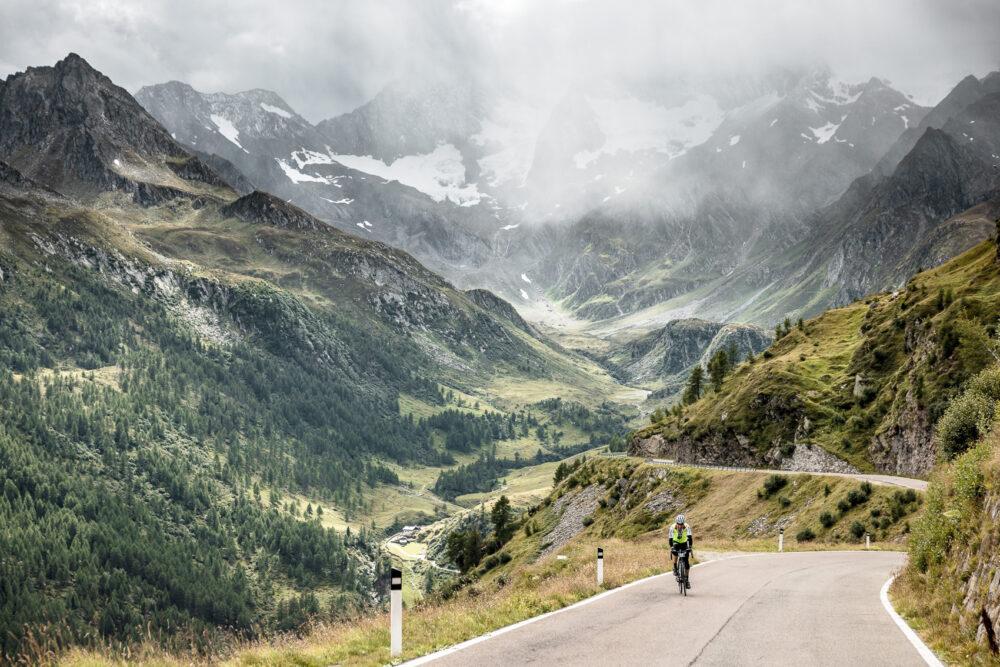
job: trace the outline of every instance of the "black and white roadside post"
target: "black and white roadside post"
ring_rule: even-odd
[[[870,533],[866,532],[865,538],[866,540],[866,550],[870,550]]]
[[[779,528],[779,542],[778,549],[779,553],[783,551],[783,528]]]
[[[402,574],[401,569],[393,567],[390,574],[390,657],[397,657],[401,655],[402,637]]]
[[[604,584],[604,555],[603,548],[599,547],[597,549],[597,582],[599,586]]]

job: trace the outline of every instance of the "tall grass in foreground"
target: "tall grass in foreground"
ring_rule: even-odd
[[[991,624],[995,624],[997,598],[995,578],[1000,562],[996,546],[1000,541],[1000,529],[995,512],[1000,503],[1000,432],[994,422],[991,433],[937,472],[927,495],[925,515],[915,524],[910,544],[910,562],[890,590],[891,600],[898,611],[933,649],[948,662],[965,665],[1000,665],[1000,656],[992,655],[985,635],[982,614],[988,609]]]

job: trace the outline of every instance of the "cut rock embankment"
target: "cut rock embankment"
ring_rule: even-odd
[[[561,498],[554,503],[553,508],[560,517],[559,522],[546,537],[546,541],[550,543],[539,555],[539,559],[543,559],[555,552],[584,529],[584,519],[592,515],[597,506],[597,502],[604,490],[600,484],[592,484],[574,495]]]

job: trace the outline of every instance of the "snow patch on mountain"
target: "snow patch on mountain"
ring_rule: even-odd
[[[820,127],[815,128],[809,127],[810,130],[816,138],[816,142],[819,144],[823,144],[829,141],[835,134],[845,119],[846,119],[846,115],[841,118],[840,123],[829,122]]]
[[[282,159],[274,158],[287,177],[295,184],[307,182],[329,183],[327,179],[321,176],[305,174]]]
[[[231,121],[220,115],[211,113],[210,118],[217,128],[220,134],[245,152],[249,152],[238,141],[239,133]]]
[[[430,153],[404,156],[388,164],[370,156],[344,155],[331,154],[328,158],[346,167],[415,188],[438,202],[447,199],[461,206],[471,206],[480,203],[482,196],[475,183],[465,183],[465,168],[461,154],[453,144],[441,143]],[[328,156],[309,157],[320,160]]]
[[[266,111],[277,115],[283,118],[289,119],[292,118],[292,114],[285,110],[279,107],[274,106],[263,102],[260,102],[260,107]]]

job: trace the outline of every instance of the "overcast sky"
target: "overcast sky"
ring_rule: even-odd
[[[1000,3],[995,0],[735,1],[584,2],[575,0],[357,0],[251,0],[227,3],[210,0],[1,0],[0,5],[0,77],[34,65],[52,64],[73,50],[131,92],[145,85],[177,78],[204,92],[234,92],[257,87],[276,91],[304,116],[313,122],[359,107],[390,80],[439,73],[475,77],[489,83],[512,82],[530,89],[559,91],[576,81],[644,81],[665,78],[755,74],[772,67],[828,66],[849,82],[881,76],[927,105],[937,102],[962,76],[1000,69]]]

